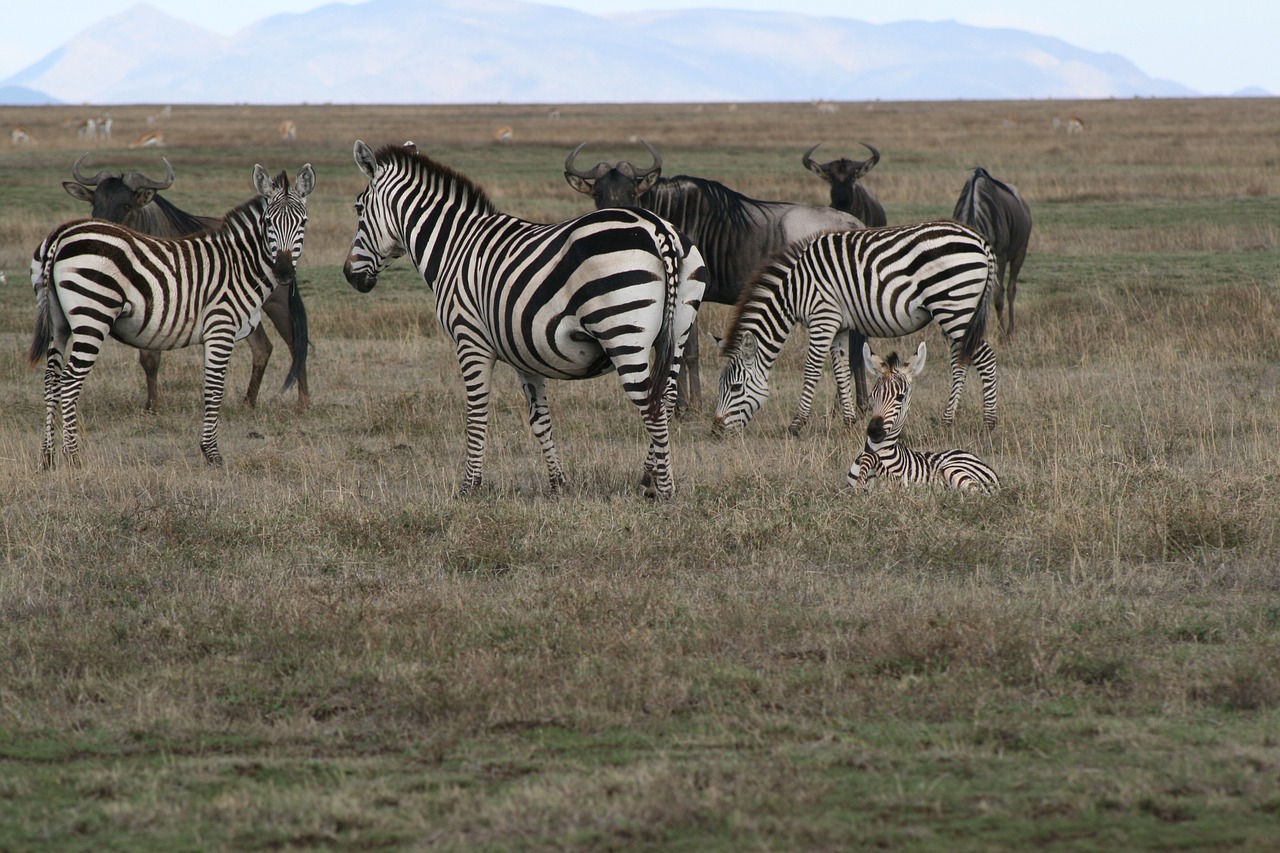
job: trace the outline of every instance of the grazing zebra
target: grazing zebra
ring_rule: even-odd
[[[974,169],[962,190],[952,215],[955,219],[972,227],[986,238],[996,259],[997,269],[995,282],[994,303],[1005,337],[1012,337],[1014,330],[1014,305],[1018,276],[1025,259],[1032,228],[1030,209],[1015,187],[994,178],[982,166]],[[1009,270],[1007,290],[1008,298],[1008,313],[1004,313],[1006,264]]]
[[[571,188],[591,196],[597,209],[616,207],[641,208],[656,213],[691,238],[703,254],[709,272],[704,302],[733,305],[759,266],[774,253],[797,241],[828,231],[862,228],[864,223],[852,215],[823,206],[777,201],[763,201],[746,196],[717,181],[683,175],[661,179],[662,160],[658,151],[645,141],[654,165],[641,171],[626,160],[613,165],[603,161],[587,172],[574,167],[574,162],[586,143],[579,144],[566,158],[564,175]],[[701,405],[701,388],[698,373],[699,340],[696,334],[690,339],[685,355],[685,369],[679,403]],[[847,394],[837,401],[847,422],[857,420],[851,399]],[[866,396],[858,373],[860,401]],[[860,337],[852,343],[858,349],[862,341]]]
[[[908,449],[900,443],[900,435],[909,406],[913,381],[925,365],[926,343],[920,342],[916,355],[901,364],[895,352],[883,359],[873,354],[868,346],[864,344],[863,354],[866,370],[876,378],[870,396],[872,406],[864,448],[848,471],[848,484],[855,489],[867,488],[872,480],[880,476],[907,484],[938,484],[958,491],[993,491],[999,488],[999,480],[994,470],[971,453],[956,449],[939,452],[921,452]]]
[[[720,349],[727,360],[719,381],[719,399],[712,426],[717,430],[744,427],[768,396],[768,374],[793,327],[799,322],[809,329],[809,345],[800,404],[789,430],[796,435],[810,417],[814,392],[826,360],[830,355],[839,393],[846,395],[850,380],[843,332],[851,328],[869,337],[895,337],[917,331],[935,319],[951,343],[952,389],[942,422],[952,425],[969,363],[976,365],[983,382],[983,418],[988,428],[996,425],[996,356],[985,339],[988,299],[996,265],[984,238],[966,226],[949,220],[880,228],[825,234],[776,254],[742,293]]]
[[[465,389],[467,448],[463,495],[481,486],[492,371],[498,360],[514,366],[526,396],[529,422],[542,450],[553,492],[562,489],[566,481],[553,439],[544,379],[586,379],[616,369],[629,399],[639,407],[651,439],[642,484],[647,497],[668,497],[674,492],[667,445],[680,357],[702,297],[706,272],[698,249],[668,223],[648,211],[613,209],[593,212],[558,224],[535,224],[499,212],[478,185],[408,146],[388,145],[374,153],[362,140],[355,143],[355,161],[371,183],[356,199],[357,231],[343,271],[349,283],[363,293],[374,288],[379,273],[394,259],[407,253],[427,285],[434,290],[438,319],[455,344]]]
[[[108,335],[137,348],[172,349],[199,343],[204,344],[204,414],[199,447],[209,465],[223,463],[217,444],[217,422],[232,345],[259,324],[262,302],[279,286],[290,287],[295,333],[294,359],[286,388],[300,371],[306,351],[306,324],[297,292],[296,265],[302,250],[306,221],[306,201],[316,179],[309,163],[301,169],[292,188],[284,171],[273,180],[259,164],[253,168],[253,186],[259,195],[227,213],[220,226],[185,238],[154,238],[113,223],[97,220],[77,220],[58,227],[43,242],[33,258],[32,279],[37,289],[38,317],[30,352],[31,362],[46,357],[44,388],[47,413],[42,451],[45,468],[53,466],[55,410],[61,407],[63,452],[70,464],[78,463],[77,401],[83,385]]]

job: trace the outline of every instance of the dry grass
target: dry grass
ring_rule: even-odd
[[[831,116],[802,105],[563,107],[557,121],[543,108],[180,108],[166,121],[178,203],[202,213],[241,201],[253,161],[274,169],[314,162],[319,177],[302,271],[314,337],[311,411],[297,412],[287,398],[223,408],[224,471],[205,470],[197,450],[200,375],[195,352],[166,356],[162,414],[146,418],[134,353],[112,347],[86,384],[84,470],[39,472],[40,376],[23,362],[31,312],[23,258],[50,225],[81,212],[57,186],[78,149],[61,123],[74,109],[4,110],[4,121],[33,127],[39,146],[1,153],[7,208],[0,220],[0,264],[12,272],[0,300],[0,512],[4,528],[0,610],[0,848],[351,847],[643,848],[1166,849],[1195,840],[1206,848],[1266,849],[1280,805],[1280,583],[1276,582],[1280,357],[1274,100],[991,104],[855,104]],[[936,359],[922,378],[908,431],[915,447],[967,446],[995,465],[1007,487],[990,498],[882,488],[855,498],[839,488],[858,442],[829,412],[829,381],[813,424],[799,441],[786,435],[798,394],[803,334],[783,351],[771,399],[741,439],[715,441],[703,417],[682,421],[673,442],[678,496],[657,506],[635,497],[644,446],[639,418],[611,377],[550,388],[570,494],[550,499],[511,371],[499,369],[485,493],[460,501],[462,399],[455,363],[421,283],[402,264],[364,297],[340,279],[360,177],[350,160],[350,141],[412,139],[483,182],[502,206],[541,219],[586,209],[558,176],[564,153],[585,138],[598,159],[639,158],[631,134],[661,145],[670,171],[717,176],[755,195],[821,201],[821,183],[800,169],[799,154],[816,140],[834,157],[866,138],[885,154],[873,180],[893,222],[948,213],[968,167],[980,162],[1019,185],[1037,217],[1016,341],[1000,343],[1001,427],[983,435],[972,387],[953,431],[939,426],[947,379]],[[1076,114],[1089,123],[1083,138],[1053,132],[1051,117]],[[152,168],[157,154],[110,150],[102,161]],[[294,147],[273,138],[285,116],[300,127]],[[156,109],[113,109],[119,130]],[[229,386],[239,393],[249,366],[237,356]],[[496,125],[516,128],[512,146],[491,143]],[[726,310],[709,305],[703,323],[718,327]]]

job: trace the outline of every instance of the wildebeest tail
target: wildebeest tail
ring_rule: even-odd
[[[969,364],[986,338],[986,330],[992,294],[996,284],[996,264],[994,256],[984,240],[983,244],[987,266],[987,277],[972,317],[962,337],[958,356],[961,364]]]
[[[649,393],[648,410],[651,418],[656,419],[661,417],[667,387],[673,371],[678,334],[675,328],[675,316],[679,295],[681,258],[679,238],[670,227],[665,224],[655,231],[658,253],[662,261],[665,289],[665,298],[662,323],[654,345],[655,353],[651,370],[651,385]]]

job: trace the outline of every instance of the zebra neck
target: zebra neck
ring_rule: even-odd
[[[443,267],[460,251],[460,247],[473,237],[476,224],[482,221],[509,219],[515,222],[519,219],[496,211],[485,197],[464,192],[455,194],[425,189],[416,204],[403,205],[400,241],[428,287],[435,287]]]

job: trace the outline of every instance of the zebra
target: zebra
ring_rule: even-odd
[[[914,451],[900,444],[900,436],[910,402],[913,382],[924,367],[927,351],[925,342],[921,342],[915,355],[901,365],[895,351],[882,360],[864,344],[863,354],[866,370],[876,378],[870,394],[872,408],[867,427],[867,436],[864,448],[848,471],[847,480],[852,489],[868,488],[872,480],[880,476],[907,484],[937,484],[959,491],[994,491],[999,488],[999,478],[993,469],[972,453],[957,449],[935,452]]]
[[[307,218],[306,201],[316,182],[313,168],[305,164],[292,188],[284,171],[273,180],[261,165],[254,166],[252,181],[258,195],[224,215],[221,226],[184,238],[154,238],[110,222],[86,219],[71,221],[51,231],[34,254],[31,277],[37,290],[38,314],[29,356],[34,365],[42,356],[47,360],[44,381],[46,416],[42,458],[45,469],[54,467],[55,411],[61,409],[63,453],[70,465],[79,464],[77,404],[82,387],[108,335],[137,348],[169,349],[204,344],[204,412],[199,446],[208,465],[223,464],[217,441],[217,423],[232,345],[259,324],[262,303],[278,286],[288,286],[294,315],[294,359],[285,388],[299,375],[305,356],[306,324],[297,290],[296,265],[301,254]]]
[[[513,366],[527,399],[529,424],[542,452],[553,493],[567,484],[553,439],[545,379],[586,379],[616,369],[629,399],[640,409],[650,441],[641,487],[649,498],[666,498],[674,493],[668,442],[680,357],[695,320],[705,286],[706,268],[696,247],[667,222],[647,211],[619,209],[597,211],[557,224],[535,224],[498,211],[479,185],[410,146],[386,145],[375,153],[362,141],[356,141],[353,156],[370,183],[356,200],[357,230],[343,271],[348,282],[360,292],[370,292],[383,268],[406,253],[435,297],[437,318],[455,345],[466,395],[466,462],[461,494],[472,494],[481,486],[492,373],[496,361]]]
[[[139,172],[114,174],[104,169],[91,176],[82,172],[81,167],[88,154],[79,157],[72,166],[73,181],[63,181],[62,186],[70,196],[90,204],[92,217],[118,223],[140,232],[159,237],[177,237],[189,235],[221,224],[217,218],[194,215],[177,207],[159,192],[171,186],[174,180],[173,167],[166,158],[161,158],[167,175],[163,180],[151,179]],[[252,353],[251,373],[243,401],[250,406],[256,406],[257,396],[273,347],[263,324],[256,327],[246,338]],[[262,305],[262,312],[272,323],[282,338],[292,346],[294,334],[288,288],[277,288]],[[160,351],[141,349],[138,362],[143,369],[147,391],[144,412],[156,413],[159,396],[158,375],[161,359]],[[304,409],[310,404],[305,362],[297,378],[299,406]]]
[[[1018,276],[1025,260],[1032,228],[1031,211],[1016,188],[993,177],[983,167],[976,167],[963,188],[952,214],[953,218],[970,226],[987,238],[997,262],[994,301],[1004,337],[1011,338],[1014,332],[1014,305]],[[1006,264],[1009,271],[1007,288],[1009,313],[1004,313]]]
[[[712,425],[717,432],[745,427],[768,396],[768,374],[793,327],[799,322],[809,329],[809,344],[800,403],[789,429],[796,436],[810,418],[814,393],[826,359],[830,356],[839,392],[845,395],[850,382],[844,331],[851,328],[871,338],[907,335],[935,320],[951,343],[952,386],[942,423],[952,425],[969,363],[976,365],[983,383],[983,420],[988,429],[997,423],[995,354],[985,339],[989,295],[995,269],[994,259],[982,235],[957,222],[943,220],[905,225],[825,234],[774,255],[744,291],[734,310],[721,351],[726,360],[719,381],[718,402]]]
[[[587,172],[575,167],[574,162],[587,143],[580,143],[566,158],[564,175],[571,188],[591,196],[597,208],[628,207],[653,211],[690,237],[704,254],[709,272],[704,302],[733,305],[761,263],[791,243],[826,231],[862,228],[864,223],[853,215],[824,206],[753,199],[715,180],[683,175],[661,178],[662,158],[654,146],[642,141],[653,159],[653,165],[641,171],[625,160],[613,165],[603,161]],[[698,369],[699,344],[696,334],[690,339],[685,356],[687,394],[682,391],[680,403],[700,404],[701,390]],[[856,421],[856,410],[847,394],[836,401],[847,423]],[[866,397],[859,373],[859,403]],[[860,347],[862,340],[859,336],[852,347]]]

